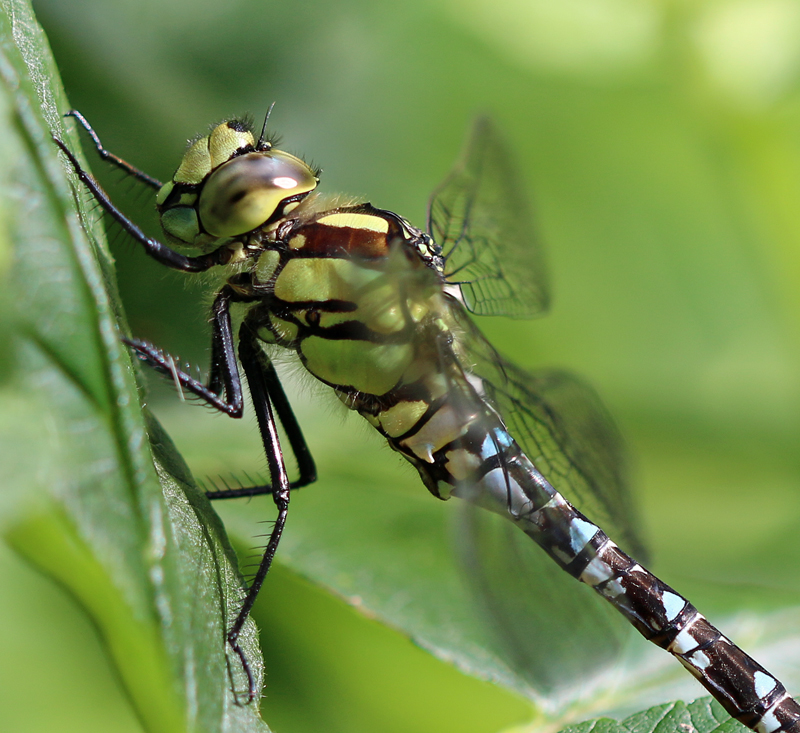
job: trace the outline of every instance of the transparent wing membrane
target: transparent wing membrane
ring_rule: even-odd
[[[527,201],[508,150],[490,119],[476,119],[460,160],[429,201],[428,231],[442,249],[445,280],[460,287],[463,303],[449,298],[452,343],[441,350],[443,373],[452,359],[500,418],[511,435],[540,472],[569,499],[634,552],[641,552],[633,508],[627,487],[621,437],[594,392],[575,377],[561,371],[526,372],[505,361],[485,339],[464,309],[478,315],[534,316],[547,308],[549,299],[545,263],[536,239]],[[588,589],[581,590],[544,552],[502,518],[475,508],[486,504],[480,487],[466,478],[458,485],[455,493],[474,500],[461,503],[456,538],[468,581],[494,629],[505,658],[538,696],[575,695],[580,680],[588,680],[598,667],[614,657],[626,632],[623,621]],[[468,422],[472,408],[468,397],[462,402],[462,420]],[[474,452],[473,438],[465,435],[460,446]]]
[[[472,591],[478,611],[483,614],[492,630],[502,658],[529,687],[528,694],[544,707],[556,709],[565,703],[576,699],[602,668],[618,660],[625,642],[633,633],[620,615],[588,588],[582,588],[560,568],[536,545],[503,517],[481,510],[467,502],[457,502],[458,518],[454,529],[456,549],[465,573],[466,584]]]
[[[529,317],[545,311],[549,302],[548,284],[543,254],[535,238],[528,202],[507,148],[495,127],[487,117],[476,119],[460,161],[431,197],[428,212],[428,231],[441,247],[445,263],[445,276],[449,283],[459,284],[467,308],[477,315],[504,315],[514,317]]]
[[[637,531],[639,524],[634,501],[629,489],[624,444],[620,433],[594,390],[571,373],[559,370],[526,371],[504,360],[482,335],[466,314],[461,311],[457,350],[463,367],[482,380],[485,397],[502,418],[509,432],[541,473],[576,507],[605,527],[617,542],[639,557],[647,554]]]
[[[455,490],[467,502],[459,502],[455,544],[479,607],[487,615],[505,659],[543,702],[576,697],[600,668],[616,658],[630,631],[621,617],[589,588],[581,588],[538,547],[502,517],[483,511],[485,490],[466,477]],[[544,370],[528,373],[504,361],[478,331],[458,302],[452,306],[459,323],[452,353],[483,398],[500,417],[514,439],[543,475],[592,519],[603,523],[624,546],[640,553],[634,513],[626,482],[621,438],[593,390],[568,373]],[[468,420],[468,402],[463,403],[464,420]],[[460,447],[467,448],[470,438],[466,435]]]

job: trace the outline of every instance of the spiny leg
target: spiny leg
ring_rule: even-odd
[[[230,309],[231,303],[249,301],[227,284],[218,293],[211,308],[212,340],[210,373],[205,388],[214,394],[225,395],[227,403],[237,405],[239,411],[236,417],[241,416],[243,409],[243,401],[240,376],[237,365]]]
[[[253,495],[257,493],[272,493],[278,512],[264,555],[239,612],[226,636],[227,642],[239,657],[248,680],[248,704],[256,697],[255,680],[249,663],[238,639],[272,563],[287,518],[291,484],[285,469],[277,427],[272,409],[270,390],[275,392],[276,405],[298,460],[301,476],[294,486],[302,486],[314,480],[316,475],[314,464],[276,373],[249,326],[245,325],[240,333],[239,354],[249,385],[270,470],[271,484],[242,490],[235,495]],[[141,359],[163,373],[170,375],[181,389],[185,389],[220,411],[237,418],[243,414],[243,399],[233,342],[229,307],[231,301],[242,300],[231,287],[225,286],[216,297],[213,313],[212,368],[207,386],[179,368],[171,356],[154,345],[138,339],[123,339]],[[140,228],[117,208],[93,177],[85,171],[64,142],[54,137],[54,141],[65,155],[81,181],[104,210],[108,213],[157,261],[171,268],[191,272],[199,272],[226,261],[225,252],[221,250],[197,257],[188,257],[145,235]],[[89,132],[101,156],[154,188],[161,184],[105,150],[94,132],[83,117],[76,113],[72,114]]]
[[[231,303],[243,300],[231,287],[225,286],[219,292],[212,307],[212,350],[211,369],[207,383],[203,384],[186,372],[178,368],[173,358],[154,345],[135,339],[124,339],[140,358],[158,371],[174,380],[177,386],[197,396],[207,404],[236,419],[243,414],[243,401],[241,383],[234,345],[230,309]],[[273,364],[265,356],[261,361],[264,383],[279,420],[285,431],[300,474],[296,480],[290,483],[291,489],[300,488],[314,482],[317,478],[315,463]],[[209,491],[205,494],[210,500],[248,497],[273,493],[273,484],[263,484],[252,486],[213,491]]]
[[[212,331],[210,369],[206,386],[216,394],[222,394],[225,390],[230,394],[231,390],[236,388],[230,382],[230,377],[236,364],[230,309],[230,287],[225,287],[216,296],[211,309],[211,317]]]
[[[242,299],[237,297],[234,291],[226,286],[217,296],[212,312],[212,359],[211,372],[206,386],[178,367],[171,356],[154,345],[139,339],[123,339],[141,359],[160,371],[172,377],[181,389],[185,389],[220,411],[233,417],[240,417],[243,411],[240,379],[236,364],[229,310],[230,301]],[[147,253],[161,263],[172,268],[190,272],[204,271],[217,264],[223,264],[215,252],[197,257],[188,257],[147,236],[115,206],[93,177],[87,173],[63,141],[54,138],[55,142],[67,157],[79,178],[105,211],[112,215],[128,233],[144,246]],[[285,429],[300,469],[300,478],[291,485],[296,488],[313,482],[316,478],[315,466],[298,424],[271,363],[267,372],[279,418]],[[81,114],[75,111],[69,113],[87,130],[101,156],[153,186],[159,183],[105,150],[95,132]],[[271,493],[272,486],[255,486],[223,492],[210,492],[210,498],[230,498]]]
[[[287,518],[291,486],[286,471],[271,402],[270,381],[266,376],[271,368],[271,364],[246,321],[240,328],[239,355],[248,383],[268,463],[273,497],[278,513],[260,564],[237,617],[227,634],[227,641],[239,657],[248,679],[248,703],[254,699],[256,694],[255,680],[247,658],[238,641],[242,629],[251,611],[273,561]]]
[[[93,128],[83,115],[77,110],[71,110],[64,114],[64,117],[74,117],[89,135],[101,159],[108,161],[128,174],[147,185],[155,189],[159,189],[163,186],[162,182],[130,164],[104,148],[97,134]]]
[[[284,429],[299,471],[299,477],[290,483],[290,489],[300,488],[315,482],[317,478],[316,467],[311,453],[273,364],[265,357],[261,364],[263,380],[280,423]],[[273,493],[273,485],[256,485],[248,487],[242,487],[206,492],[206,497],[212,500],[247,497]]]
[[[236,363],[230,314],[230,303],[242,299],[232,288],[226,286],[219,293],[212,307],[212,345],[211,368],[206,388],[219,395],[224,391],[227,396],[235,393],[241,397],[241,387]],[[299,478],[289,484],[293,490],[315,482],[317,477],[315,464],[296,417],[272,362],[264,356],[260,358],[263,380],[280,423],[284,429],[299,470]],[[273,485],[262,484],[205,492],[210,500],[249,497],[273,493]],[[250,332],[256,331],[256,326],[248,320]]]
[[[243,413],[243,400],[240,377],[234,360],[233,365],[234,371],[229,375],[230,389],[226,389],[222,394],[210,388],[179,367],[174,357],[153,344],[139,339],[122,337],[123,342],[129,346],[139,358],[157,371],[172,379],[176,386],[181,390],[185,390],[198,397],[205,403],[223,413],[235,418],[240,418]]]
[[[235,496],[250,496],[271,493],[279,511],[263,556],[240,610],[226,637],[228,643],[239,658],[248,680],[248,704],[256,697],[255,677],[238,639],[272,563],[287,518],[290,490],[313,482],[317,478],[314,462],[274,367],[257,340],[253,326],[246,321],[240,330],[239,359],[245,372],[269,467],[270,484],[208,493],[209,498],[231,498]],[[241,417],[243,410],[242,386],[233,342],[230,303],[243,299],[229,286],[224,286],[215,299],[212,309],[212,366],[207,386],[176,366],[173,358],[153,345],[139,340],[125,340],[140,358],[159,371],[173,378],[181,389],[185,389],[220,411],[233,417]],[[273,404],[288,437],[300,471],[299,480],[290,483],[286,471],[273,409]]]

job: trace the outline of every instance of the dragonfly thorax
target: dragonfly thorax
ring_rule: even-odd
[[[343,392],[383,396],[401,381],[417,357],[420,330],[440,310],[441,286],[438,274],[418,255],[417,240],[422,234],[396,215],[362,204],[318,212],[279,227],[275,248],[263,252],[253,266],[254,289],[268,293],[260,308],[259,336],[262,340],[295,350],[308,370],[317,378]]]
[[[216,126],[210,134],[195,141],[188,149],[172,180],[164,185],[159,192],[157,202],[163,229],[175,244],[211,251],[231,240],[281,220],[317,186],[318,178],[314,170],[299,158],[274,148],[268,141],[256,141],[250,128],[242,121],[232,120]]]

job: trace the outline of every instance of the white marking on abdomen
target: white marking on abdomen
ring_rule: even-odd
[[[530,501],[516,481],[501,468],[495,468],[484,475],[479,484],[486,489],[495,501],[501,503],[505,510],[514,514],[519,514],[524,509],[530,508]]]
[[[710,663],[710,658],[705,653],[701,651],[697,651],[687,658],[687,661],[691,662],[698,670],[704,670]]]
[[[703,617],[699,614],[696,614],[679,632],[667,648],[669,652],[679,655],[686,654],[698,646],[698,642],[691,634],[691,628]]]
[[[686,605],[686,601],[678,595],[667,591],[662,593],[662,603],[667,620],[672,621],[677,617]]]
[[[759,698],[762,699],[775,689],[778,683],[776,679],[760,671],[756,671],[754,674],[754,689]]]
[[[428,463],[434,463],[433,453],[462,436],[467,432],[471,423],[475,418],[475,414],[463,415],[456,412],[452,406],[445,404],[422,425],[416,433],[402,440],[400,444]]]
[[[614,574],[610,566],[598,557],[595,557],[586,567],[581,574],[579,579],[583,582],[592,587],[612,579]]]
[[[480,458],[465,448],[458,448],[447,452],[447,461],[445,465],[446,470],[451,474],[456,481],[463,481],[473,474],[480,466]]]
[[[785,695],[771,707],[754,726],[755,730],[759,733],[772,733],[781,728],[781,724],[775,715],[774,711],[776,707],[785,700],[788,695]]]

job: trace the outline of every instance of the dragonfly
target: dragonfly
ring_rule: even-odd
[[[86,130],[100,156],[156,191],[156,205],[167,244],[149,236],[121,212],[62,140],[55,139],[83,185],[106,212],[161,265],[192,274],[225,267],[227,276],[211,305],[211,361],[208,379],[200,382],[158,346],[132,337],[122,339],[142,361],[173,379],[180,389],[226,415],[240,419],[244,411],[242,370],[250,393],[268,463],[269,484],[209,491],[210,500],[270,494],[278,510],[266,549],[226,639],[247,674],[249,703],[256,697],[256,682],[238,638],[273,561],[287,518],[291,491],[316,481],[315,463],[272,361],[274,352],[293,352],[308,372],[331,389],[342,403],[365,418],[417,471],[425,487],[438,499],[456,497],[505,517],[544,550],[559,567],[603,597],[647,639],[676,657],[733,717],[759,733],[800,732],[800,705],[775,677],[720,632],[685,599],[612,541],[600,525],[628,527],[630,514],[618,467],[618,443],[594,394],[578,380],[562,372],[529,373],[504,360],[479,331],[470,315],[532,316],[547,308],[548,292],[540,250],[532,242],[526,202],[503,140],[489,118],[478,118],[461,158],[430,199],[426,232],[395,213],[364,202],[330,198],[316,192],[320,171],[277,147],[266,133],[266,120],[257,139],[252,124],[239,118],[222,122],[189,145],[173,178],[164,184],[106,150],[88,121],[75,110],[67,112]],[[576,508],[558,489],[578,500],[588,494],[596,509],[595,522]],[[297,463],[298,478],[289,480],[278,424]],[[231,313],[233,305],[244,305],[246,313],[236,334]],[[635,535],[624,530],[620,542],[638,551]]]

